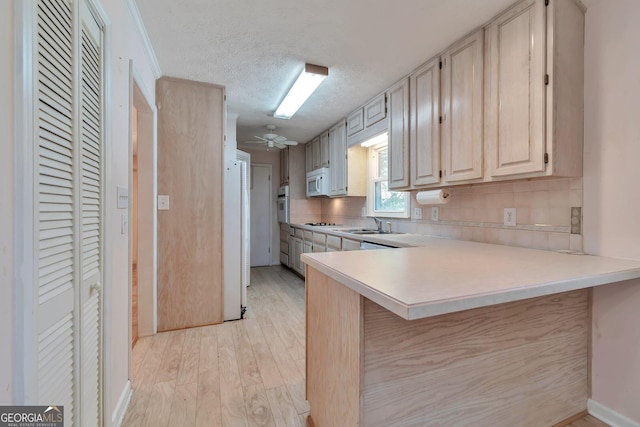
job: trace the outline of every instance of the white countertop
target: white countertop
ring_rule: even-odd
[[[399,246],[417,246],[394,249],[303,254],[302,259],[305,263],[407,320],[416,319],[485,306],[596,286],[640,277],[640,262],[595,256],[567,254],[538,250],[464,241],[441,239],[409,234],[367,236],[366,240],[393,243]]]

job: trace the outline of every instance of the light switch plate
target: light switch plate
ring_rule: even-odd
[[[422,214],[423,216],[422,208],[414,208],[413,213],[413,218],[416,219],[421,219],[423,218]]]
[[[124,235],[127,233],[128,229],[128,214],[121,214],[121,234]]]
[[[128,208],[129,193],[127,187],[119,186],[117,186],[117,208],[120,209],[124,209]]]
[[[158,195],[158,210],[169,210],[170,204],[170,202],[169,195]]]
[[[434,206],[434,207],[431,208],[431,220],[434,221],[439,221],[439,207]]]
[[[517,221],[516,218],[516,208],[504,208],[504,225],[507,226],[516,226]]]

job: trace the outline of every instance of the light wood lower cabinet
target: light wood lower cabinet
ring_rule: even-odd
[[[588,366],[590,327],[589,290],[581,290],[409,321],[401,318],[309,266],[306,284],[307,399],[310,404],[310,416],[315,426],[370,427],[400,425],[443,426],[551,426],[585,410],[588,396]]]

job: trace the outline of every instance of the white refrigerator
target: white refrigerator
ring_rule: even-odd
[[[224,264],[224,321],[242,319],[247,306],[247,287],[250,282],[250,262],[249,258],[250,242],[250,203],[249,188],[250,154],[237,150],[235,159],[226,162],[224,180]]]

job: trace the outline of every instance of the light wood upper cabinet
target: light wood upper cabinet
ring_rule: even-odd
[[[385,94],[383,92],[364,106],[364,127],[368,127],[384,119],[387,115]]]
[[[347,117],[347,136],[351,136],[363,130],[364,128],[364,117],[363,108],[359,108],[359,109],[355,111]]]
[[[440,183],[440,134],[439,123],[440,109],[439,105],[440,81],[439,58],[435,58],[423,66],[410,76],[411,107],[410,151],[411,163],[411,182],[413,186],[419,186]]]
[[[309,172],[313,170],[313,142],[315,139],[312,141],[308,142],[305,146],[305,172]]]
[[[312,144],[312,156],[311,167],[312,165],[311,171],[318,169],[321,167],[320,147],[320,137],[318,137],[313,140],[310,144]]]
[[[387,93],[389,111],[388,134],[388,144],[389,166],[388,170],[389,184],[389,189],[406,189],[409,185],[409,78],[402,80],[390,88]]]
[[[320,156],[320,167],[329,167],[330,163],[329,152],[329,131],[323,132],[320,136],[320,144],[319,148]]]
[[[483,122],[484,30],[482,29],[451,46],[441,57],[442,65],[441,75],[442,79],[442,115],[441,136],[443,182],[448,183],[478,179],[483,177]]]
[[[347,136],[346,127],[344,120],[329,130],[329,140],[330,170],[330,196],[347,195],[347,151],[346,140]]]
[[[525,0],[498,17],[486,27],[485,68],[485,151],[488,179],[505,177],[518,178],[541,176],[582,176],[583,101],[584,7],[574,0],[550,1],[547,7],[544,0]]]
[[[486,118],[487,153],[488,171],[491,176],[502,176],[543,171],[545,167],[544,156],[546,147],[544,130],[545,122],[545,89],[544,85],[546,52],[545,45],[545,8],[544,1],[528,0],[519,4],[498,18],[487,27],[487,57]]]
[[[286,147],[280,150],[280,184],[281,186],[289,184],[289,149],[290,148]]]

